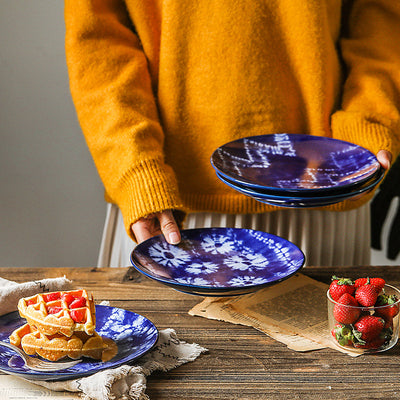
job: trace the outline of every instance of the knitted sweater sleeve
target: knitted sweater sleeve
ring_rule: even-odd
[[[130,225],[142,216],[168,209],[177,209],[181,207],[175,174],[169,166],[164,163],[163,149],[164,137],[160,123],[147,62],[138,38],[135,34],[123,1],[115,0],[66,0],[64,9],[66,29],[66,53],[71,93],[77,112],[80,124],[100,176],[105,187],[107,200],[117,204],[121,210],[127,231],[131,236]]]
[[[367,148],[376,154],[380,149],[392,151],[393,161],[400,152],[400,50],[399,44],[400,36],[400,2],[389,0],[356,0],[346,2],[352,6],[348,10],[346,31],[341,43],[340,48],[347,72],[343,91],[341,109],[332,115],[331,125],[333,137],[355,143]]]

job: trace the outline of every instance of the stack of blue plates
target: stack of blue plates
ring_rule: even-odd
[[[221,181],[241,193],[251,197],[261,202],[280,207],[320,207],[340,202],[354,197],[371,190],[380,182],[384,175],[384,171],[374,154],[362,147],[348,142],[330,138],[308,135],[283,133],[279,134],[262,135],[244,138],[225,144],[214,151],[211,158],[211,163]]]

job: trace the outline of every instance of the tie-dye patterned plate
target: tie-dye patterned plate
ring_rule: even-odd
[[[226,228],[203,228],[181,230],[182,239],[179,245],[170,245],[161,234],[137,245],[131,255],[132,264],[138,271],[148,277],[182,292],[205,296],[232,296],[250,293],[285,280],[300,270],[305,262],[305,257],[301,250],[294,244],[280,237],[264,232],[248,229]]]
[[[256,189],[265,189],[283,193],[299,193],[315,192],[321,194],[336,190],[346,191],[354,188],[374,176],[380,168],[380,164],[374,154],[367,149],[351,143],[335,139],[310,135],[282,133],[249,137],[227,143],[215,150],[211,157],[211,164],[220,175],[241,185]]]

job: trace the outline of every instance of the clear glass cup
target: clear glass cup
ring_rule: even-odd
[[[400,290],[390,285],[386,284],[381,293],[388,295],[396,295],[397,299],[395,303],[389,305],[366,307],[358,307],[340,304],[332,299],[327,290],[328,310],[328,318],[329,334],[332,341],[338,346],[349,351],[363,354],[366,353],[373,353],[386,351],[394,346],[398,342],[399,330]],[[383,329],[377,337],[372,337],[367,340],[361,338],[357,338],[357,334],[355,326],[360,317],[370,315],[383,318],[385,322]],[[334,313],[335,307],[343,307],[350,315],[359,316],[354,323],[343,323],[343,321],[338,322],[335,318]],[[392,317],[393,313],[397,315]]]

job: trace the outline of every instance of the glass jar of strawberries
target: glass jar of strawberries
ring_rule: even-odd
[[[397,343],[399,331],[400,291],[396,288],[387,284],[383,278],[359,278],[354,280],[350,278],[334,276],[327,292],[328,304],[328,322],[330,335],[335,344],[348,350],[360,353],[373,353],[388,350]]]

